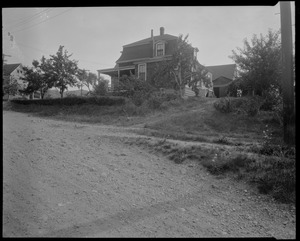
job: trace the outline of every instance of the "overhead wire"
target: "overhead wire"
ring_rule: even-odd
[[[45,20],[35,24],[23,29],[12,31],[9,32],[14,33],[22,31],[36,26],[47,21],[52,19],[69,11],[73,9],[74,8],[71,8],[59,13],[50,18],[46,19]],[[48,54],[50,53],[48,52],[46,52],[40,49],[26,45],[21,43],[16,43],[27,48],[30,48],[43,53]],[[40,11],[41,12],[35,14],[28,18],[27,19],[26,17],[27,21],[35,17],[35,16],[39,16],[39,14],[43,13],[48,11],[48,12],[52,10],[53,9],[47,9]],[[91,61],[83,60],[79,60],[83,62],[87,62],[89,63],[102,65],[104,63],[99,63]]]
[[[29,26],[29,27],[18,30],[12,31],[10,32],[15,33],[20,32],[31,28],[41,24],[52,19],[65,13],[73,9],[74,8],[69,8],[71,9],[67,9],[67,10],[62,12],[58,14],[53,16],[53,17],[48,18],[36,24]]]
[[[49,12],[53,10],[51,9],[47,8],[49,9],[45,9],[35,14],[18,20],[13,24],[12,25],[8,24],[10,29],[13,28],[17,28],[31,21],[37,20],[35,19],[41,16],[41,14],[49,13]]]

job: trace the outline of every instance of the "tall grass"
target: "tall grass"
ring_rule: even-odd
[[[234,150],[226,151],[217,150],[212,148],[197,146],[181,146],[169,142],[164,139],[156,142],[157,143],[150,143],[146,141],[140,143],[161,152],[176,163],[182,163],[186,160],[198,160],[211,174],[221,176],[228,175],[233,177],[237,180],[245,180],[250,184],[256,186],[259,192],[265,194],[269,194],[280,202],[287,203],[295,202],[295,191],[296,177],[295,156],[290,158],[276,156],[254,155]]]
[[[247,155],[238,153],[240,154],[231,155],[226,157],[224,156],[211,160],[205,160],[202,164],[213,174],[218,175],[232,172],[237,179],[245,179],[251,183],[255,184],[260,192],[266,194],[271,194],[273,197],[281,202],[295,202],[295,164],[295,159],[277,157],[275,156],[266,156],[248,157]]]

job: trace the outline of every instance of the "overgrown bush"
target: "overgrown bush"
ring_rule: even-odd
[[[245,110],[249,117],[250,116],[254,116],[258,114],[260,108],[263,103],[263,99],[261,97],[257,96],[253,96],[246,99],[248,100],[240,107],[243,108]]]
[[[132,95],[126,96],[131,99],[133,103],[137,106],[141,106],[144,102],[147,98],[148,100],[148,95],[145,95],[144,91],[138,91],[134,92]]]
[[[90,97],[86,98],[82,97],[67,97],[69,98],[45,99],[24,100],[11,100],[12,103],[24,105],[33,105],[31,104],[40,105],[51,105],[49,106],[57,105],[61,105],[70,106],[74,105],[91,104],[107,106],[116,105],[121,105],[125,103],[125,99],[121,97]]]
[[[219,111],[223,113],[227,113],[232,112],[233,108],[232,110],[232,107],[230,98],[226,97],[222,98],[220,98],[220,99],[214,102],[214,107]]]
[[[273,111],[278,105],[282,104],[282,96],[279,91],[279,89],[275,88],[270,88],[270,90],[269,91],[265,93],[264,102],[261,107],[261,110],[268,111]]]
[[[214,107],[219,111],[223,113],[235,112],[236,113],[242,114],[246,114],[249,116],[254,116],[258,113],[260,108],[263,103],[263,99],[261,97],[257,96],[251,96],[247,97],[240,97],[234,98],[226,97],[220,98],[216,101],[214,103]]]
[[[158,109],[162,106],[161,105],[164,101],[164,99],[156,95],[151,95],[147,100],[147,106],[151,109],[156,110],[154,109]]]
[[[250,163],[254,162],[255,160],[251,158],[244,154],[234,154],[226,152],[219,154],[215,154],[214,158],[211,160],[208,159],[204,161],[202,161],[203,166],[207,168],[210,173],[215,174],[222,174],[226,172],[236,172],[240,170],[240,168],[244,168],[250,165]]]
[[[284,158],[271,156],[260,160],[256,160],[256,164],[248,168],[253,172],[252,181],[256,183],[260,192],[263,193],[269,193],[276,199],[282,202],[295,202],[295,188],[296,180],[295,176],[296,172],[295,163],[295,159]]]
[[[119,80],[118,84],[116,84],[114,88],[115,90],[113,95],[124,96],[132,100],[133,103],[138,106],[141,106],[146,99],[148,99],[151,94],[154,90],[154,89],[148,82],[135,77],[136,76],[131,76],[123,75]]]
[[[295,159],[291,158],[272,156],[249,157],[245,154],[242,154],[225,152],[220,154],[215,154],[214,159],[206,159],[201,162],[204,167],[206,167],[209,172],[215,175],[221,175],[230,172],[234,173],[236,178],[243,178],[251,182],[256,184],[260,192],[266,194],[271,194],[276,199],[282,202],[291,202],[295,201]]]
[[[162,95],[163,100],[166,101],[170,101],[175,100],[179,98],[178,94],[174,93],[166,93]]]
[[[108,92],[108,80],[104,79],[100,80],[99,79],[98,83],[94,85],[94,89],[91,94],[95,96],[106,96]]]

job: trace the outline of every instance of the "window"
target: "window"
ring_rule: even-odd
[[[156,46],[156,56],[163,56],[164,54],[164,47],[165,47],[164,43],[158,43]]]
[[[146,65],[145,63],[143,64],[139,64],[138,67],[138,77],[144,80],[146,80]]]

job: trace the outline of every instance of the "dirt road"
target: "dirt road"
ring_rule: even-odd
[[[126,144],[126,139],[137,136],[126,129],[118,128],[112,126],[81,124],[39,118],[16,112],[3,111],[3,237],[230,237],[262,237],[273,236],[277,238],[295,238],[295,210],[288,205],[276,204],[268,198],[257,194],[243,183],[238,183],[225,179],[217,179],[206,172],[199,163],[191,162],[177,164],[157,154],[148,152],[135,145]]]

